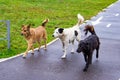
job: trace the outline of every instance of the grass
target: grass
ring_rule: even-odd
[[[11,33],[11,47],[8,51],[7,46],[7,41],[0,41],[0,58],[4,58],[16,55],[21,53],[25,51],[27,47],[27,44],[24,38],[20,35],[21,27],[22,24],[33,24],[35,25],[31,27],[36,27],[40,25],[41,25],[41,23],[45,18],[49,18],[50,20],[50,21],[47,25],[48,40],[46,41],[49,42],[53,40],[53,39],[51,36],[54,30],[54,27],[58,26],[61,27],[70,27],[77,23],[77,19],[76,15],[79,13],[83,15],[85,19],[89,19],[93,16],[97,15],[97,13],[101,11],[112,3],[118,0],[0,0],[0,20],[10,20],[11,24],[10,29],[11,27],[10,35]],[[5,26],[4,25],[4,23],[0,23],[0,37],[5,37],[6,31],[6,29],[1,27]],[[34,46],[37,47],[37,45]]]

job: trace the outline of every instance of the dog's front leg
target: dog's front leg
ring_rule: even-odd
[[[63,51],[64,53],[62,57],[60,58],[65,59],[67,54],[66,49],[67,51],[68,44],[69,43],[65,42],[63,47]]]
[[[30,50],[32,46],[33,45],[28,43],[28,47],[24,54],[23,53],[23,58],[26,58],[26,54],[27,55],[29,50]]]
[[[86,56],[87,60],[85,67],[83,70],[85,72],[87,72],[87,70],[89,66],[89,58],[90,57]],[[88,57],[88,58],[87,59],[87,57]]]
[[[86,72],[88,68],[91,63],[92,59],[92,54],[87,55],[87,57],[88,57],[85,68],[84,67],[83,71]]]
[[[86,63],[86,65],[84,69],[82,70],[85,72],[86,72],[89,66],[89,63]]]
[[[82,70],[85,72],[86,72],[89,66],[89,61],[87,53],[83,53],[86,64],[84,69]]]
[[[86,53],[83,53],[85,62],[87,63],[88,59],[87,61],[87,57]]]
[[[64,53],[65,44],[63,41],[62,44],[63,51]]]

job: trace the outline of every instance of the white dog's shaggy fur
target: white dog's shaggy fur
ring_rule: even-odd
[[[74,26],[70,28],[64,28],[66,29],[60,28],[55,29],[54,34],[53,32],[53,37],[58,38],[62,41],[63,49],[64,54],[63,55],[61,58],[66,58],[67,52],[66,52],[68,45],[68,44],[72,43],[73,46],[71,52],[74,53],[74,42],[75,38],[79,43],[81,37],[80,26],[84,21],[83,15],[82,17],[80,14],[77,15],[78,19],[78,23]]]

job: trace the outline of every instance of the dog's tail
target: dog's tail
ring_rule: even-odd
[[[84,22],[84,17],[80,14],[77,15],[78,19],[78,24],[77,22],[78,26]]]
[[[46,23],[49,22],[49,19],[46,19],[42,22],[42,26],[45,27]]]
[[[85,31],[85,35],[87,35],[88,31],[93,35],[96,35],[96,33],[94,29],[93,25],[88,25],[90,24],[86,25],[84,31]]]

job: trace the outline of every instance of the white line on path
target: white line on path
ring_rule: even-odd
[[[100,20],[104,19],[103,18],[103,16],[99,17],[96,21],[92,22],[93,25],[96,25],[100,23]]]
[[[118,13],[116,14],[115,15],[115,16],[119,16],[119,13]]]
[[[107,26],[109,28],[111,25],[112,24],[107,24],[106,28]]]

